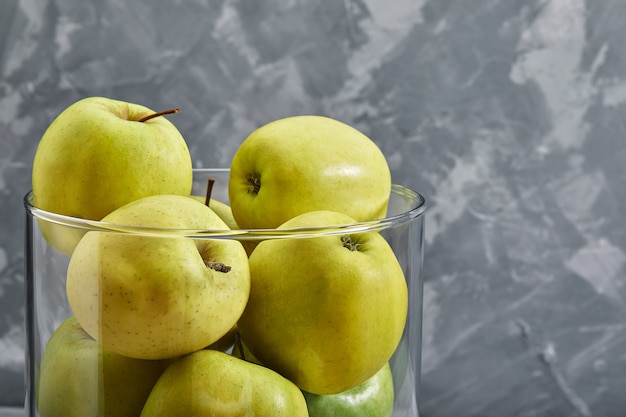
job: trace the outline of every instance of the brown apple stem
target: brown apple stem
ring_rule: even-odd
[[[213,187],[216,181],[214,178],[209,178],[207,183],[207,187],[205,201],[205,205],[208,206],[209,206],[210,201]]]
[[[353,241],[350,235],[346,235],[341,237],[342,242],[344,247],[350,250],[351,251],[359,251],[362,244],[357,243]]]
[[[219,272],[227,273],[228,272],[232,269],[231,266],[226,265],[220,262],[205,262],[205,263],[207,267],[216,271]]]
[[[244,352],[240,334],[241,333],[237,332],[235,334],[235,340],[234,345],[235,343],[235,348],[238,349],[239,352],[242,360],[246,360],[245,356],[245,352]]]
[[[165,115],[171,114],[175,114],[180,112],[180,108],[172,108],[174,109],[170,109],[158,112],[155,113],[144,117],[137,121],[141,122],[144,122],[153,118],[159,117]]]
[[[260,175],[256,174],[249,174],[246,178],[248,182],[248,192],[251,194],[256,196],[259,192],[261,185],[261,180]]]

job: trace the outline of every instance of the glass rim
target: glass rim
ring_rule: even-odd
[[[393,183],[391,187],[391,193],[414,202],[413,207],[406,211],[380,219],[344,224],[332,224],[321,226],[314,226],[282,229],[276,228],[231,229],[227,230],[215,229],[187,229],[129,225],[85,219],[51,212],[37,207],[33,203],[33,194],[32,189],[26,193],[23,199],[23,203],[28,215],[35,218],[59,225],[87,231],[95,231],[159,237],[174,237],[251,240],[258,239],[301,238],[362,232],[377,231],[392,228],[422,216],[426,210],[426,201],[422,194],[407,187]],[[229,172],[229,168],[195,168],[193,172]]]

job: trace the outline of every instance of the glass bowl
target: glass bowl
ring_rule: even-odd
[[[111,232],[130,235],[162,237],[175,235],[187,239],[235,239],[243,243],[277,239],[306,239],[324,236],[374,231],[380,233],[390,245],[404,273],[408,291],[408,310],[403,334],[389,362],[394,388],[393,417],[418,417],[421,355],[422,295],[422,277],[425,201],[420,194],[403,186],[394,184],[391,191],[387,216],[380,220],[344,225],[290,229],[206,230],[181,230],[140,227],[80,219],[48,212],[34,206],[31,191],[24,198],[26,217],[26,239],[27,379],[26,412],[29,417],[39,416],[38,400],[51,392],[60,397],[68,393],[59,387],[65,382],[62,377],[53,384],[49,378],[41,379],[41,364],[47,344],[55,330],[73,314],[66,295],[66,277],[70,258],[62,243],[45,238],[61,230],[73,246],[87,231]],[[195,169],[192,195],[204,196],[209,178],[215,180],[210,197],[228,204],[228,169]],[[92,380],[80,382],[82,401],[75,407],[94,410],[97,415],[106,407],[102,389],[105,382],[98,378],[99,360],[91,359],[92,363],[81,365],[93,368]],[[232,354],[233,344],[225,344],[219,348]]]

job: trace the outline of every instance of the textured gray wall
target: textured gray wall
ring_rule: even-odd
[[[351,123],[371,136],[387,154],[396,181],[421,191],[429,201],[426,239],[422,411],[423,417],[623,416],[626,411],[626,226],[626,50],[623,27],[626,22],[626,2],[619,0],[317,0],[201,0],[187,1],[3,0],[0,4],[0,231],[0,405],[23,403],[23,194],[29,189],[31,163],[38,140],[46,126],[64,108],[82,96],[101,95],[142,103],[157,109],[181,106],[182,113],[172,118],[188,140],[196,166],[227,166],[238,144],[256,126],[287,115],[313,113],[329,115]]]

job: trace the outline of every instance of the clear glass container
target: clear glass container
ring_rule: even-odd
[[[63,413],[78,415],[107,415],[111,410],[106,401],[104,390],[125,391],[124,381],[103,382],[102,355],[82,356],[72,353],[73,346],[82,343],[72,339],[59,349],[66,355],[46,364],[48,373],[57,373],[53,379],[47,375],[42,379],[42,359],[49,341],[56,329],[73,314],[66,293],[66,279],[70,258],[63,246],[75,244],[87,231],[112,232],[133,235],[160,237],[176,235],[188,239],[234,239],[246,242],[273,239],[297,239],[371,231],[379,232],[390,245],[404,273],[408,290],[408,312],[401,339],[389,362],[391,370],[394,390],[393,417],[418,417],[421,359],[422,279],[425,200],[420,194],[400,185],[392,185],[387,218],[381,220],[353,224],[348,226],[299,229],[211,230],[170,230],[114,226],[102,222],[85,220],[51,213],[32,206],[32,192],[25,195],[26,227],[27,383],[26,414],[30,417],[51,417],[37,407],[39,401],[58,401],[66,404],[71,396],[73,405]],[[228,203],[228,169],[199,169],[194,171],[194,195],[205,195],[208,178],[216,179],[210,197]],[[218,348],[232,354],[233,344],[225,344]],[[64,236],[59,242],[44,237]],[[151,372],[137,368],[136,373],[147,375]],[[131,370],[132,363],[119,364]],[[80,367],[87,368],[86,372],[76,372]]]

